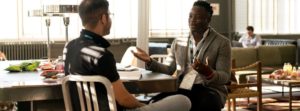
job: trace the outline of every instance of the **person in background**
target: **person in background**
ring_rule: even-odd
[[[220,111],[224,106],[226,99],[228,93],[225,85],[230,80],[231,58],[231,50],[230,41],[225,37],[220,34],[210,27],[209,24],[211,20],[213,12],[211,5],[207,1],[196,0],[193,5],[189,15],[189,19],[190,36],[187,38],[176,38],[173,42],[171,46],[171,52],[168,56],[164,63],[160,63],[150,57],[146,52],[139,48],[138,47],[136,51],[132,51],[133,55],[146,63],[146,68],[151,71],[164,73],[168,74],[173,75],[179,79],[179,87],[178,92],[162,93],[157,96],[153,97],[151,101],[155,101],[170,95],[177,94],[181,94],[186,95],[190,99],[192,103],[192,107],[190,111]]]
[[[106,77],[112,84],[117,104],[118,108],[118,111],[128,110],[133,111],[188,111],[191,106],[190,100],[185,96],[181,95],[177,95],[171,96],[165,98],[160,101],[147,105],[138,101],[135,97],[128,92],[124,86],[122,80],[120,80],[119,74],[116,68],[116,62],[112,53],[107,49],[111,44],[106,40],[104,36],[109,35],[112,22],[110,16],[109,8],[109,4],[107,0],[83,0],[79,6],[79,15],[82,21],[83,28],[81,32],[80,37],[75,39],[71,41],[65,46],[64,50],[65,68],[64,70],[66,75],[72,74],[93,75],[100,75]],[[74,110],[80,110],[80,106],[79,103],[74,103],[76,104]],[[72,98],[76,98],[76,94],[72,94]]]
[[[242,43],[242,45],[244,48],[251,47],[257,47],[261,45],[261,37],[259,35],[255,34],[254,35],[254,30],[253,26],[247,26],[247,34],[245,34],[239,39],[239,43]]]
[[[0,53],[0,61],[4,61],[7,60],[6,56],[5,55],[1,50]]]

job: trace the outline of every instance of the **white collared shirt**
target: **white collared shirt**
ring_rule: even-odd
[[[194,56],[193,58],[200,56],[200,52],[203,52],[200,50],[202,50],[201,43],[202,45],[204,41],[207,37],[209,32],[209,28],[204,32],[203,37],[197,45],[193,45],[196,43],[194,39],[191,39],[193,51],[193,56]],[[200,74],[197,74],[195,79],[194,84],[199,84],[203,83],[204,77],[205,76],[200,76]],[[198,54],[195,53],[199,52],[198,53]],[[191,59],[190,61],[192,61]]]
[[[197,45],[193,45],[197,43],[196,42],[194,39],[191,39],[192,44],[193,48],[193,55],[196,55],[194,54],[198,51],[197,50],[200,46],[201,43],[202,45],[202,43],[206,38],[209,32],[209,28],[204,32],[203,37],[200,41],[200,42],[199,41]],[[193,38],[193,37],[192,36],[192,38]],[[199,53],[198,52],[198,54],[199,54]],[[198,55],[197,54],[197,56],[198,56]]]

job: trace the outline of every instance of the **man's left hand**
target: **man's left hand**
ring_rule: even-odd
[[[213,72],[209,66],[208,63],[208,58],[206,58],[206,63],[205,64],[201,62],[200,61],[199,59],[195,59],[193,64],[192,65],[192,66],[194,69],[195,70],[199,73],[202,74],[207,77],[211,77]]]

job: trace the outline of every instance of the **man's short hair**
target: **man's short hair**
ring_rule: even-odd
[[[252,31],[253,33],[254,29],[253,26],[247,26],[247,28],[245,28],[249,31]]]
[[[82,25],[90,24],[93,28],[94,27],[96,26],[99,19],[100,19],[101,15],[107,13],[109,5],[108,1],[106,0],[84,0],[80,3],[79,8],[79,15],[82,21]]]
[[[212,6],[210,5],[211,4],[205,1],[198,0],[194,2],[193,6],[201,7],[205,9],[209,14],[209,16],[212,16],[213,12]]]

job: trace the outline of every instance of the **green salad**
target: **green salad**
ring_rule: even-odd
[[[6,70],[11,72],[15,72],[28,71],[36,71],[39,66],[40,62],[41,61],[33,61],[29,62],[25,61],[27,62],[22,62],[21,64],[13,65],[11,65],[4,70]]]

